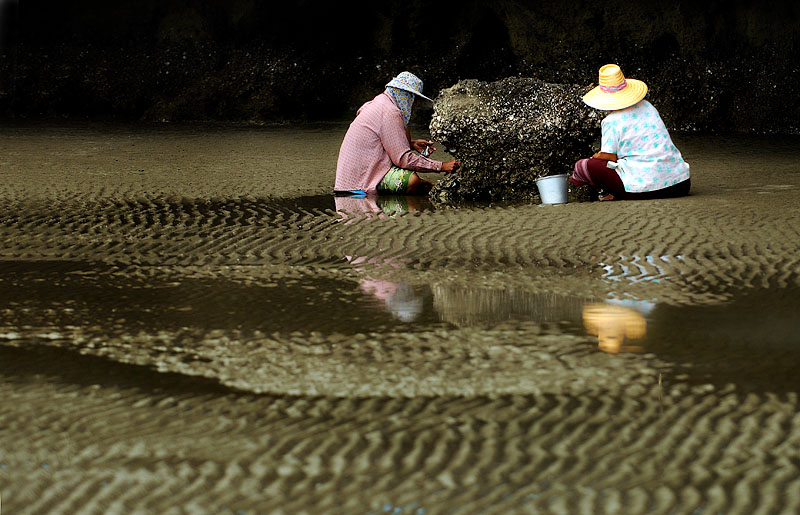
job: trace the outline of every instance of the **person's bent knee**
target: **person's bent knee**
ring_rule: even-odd
[[[588,159],[579,159],[575,164],[574,169],[572,174],[568,180],[573,184],[577,186],[581,186],[586,184],[590,184],[590,179],[587,167]]]
[[[415,193],[420,184],[421,180],[417,173],[412,173],[409,178],[407,189],[407,193]]]
[[[427,194],[433,185],[430,182],[423,179],[415,172],[409,178],[407,190],[407,194],[411,195],[422,194]]]

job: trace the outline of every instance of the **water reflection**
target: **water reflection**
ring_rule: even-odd
[[[421,319],[428,323],[435,321],[445,322],[457,327],[489,327],[508,321],[534,322],[539,324],[556,323],[565,324],[577,328],[581,326],[582,310],[587,298],[556,294],[457,286],[439,283],[427,284],[415,284],[400,280],[388,280],[358,266],[367,263],[362,257],[350,260],[363,275],[359,282],[360,291],[374,299],[380,309],[391,314],[394,319],[403,322],[415,322]]]
[[[403,322],[414,322],[424,310],[424,295],[420,288],[416,288],[408,283],[387,281],[365,278],[360,283],[360,287],[363,292],[379,300],[385,309],[396,319]]]
[[[598,337],[598,348],[606,353],[632,352],[641,351],[642,347],[625,343],[627,339],[642,339],[646,333],[646,320],[641,312],[626,306],[607,303],[592,303],[585,306],[583,310],[583,320],[587,332]]]
[[[388,259],[344,256],[362,277],[359,281],[359,289],[365,294],[377,300],[381,309],[388,312],[397,320],[404,322],[413,322],[423,313],[425,290],[430,288],[416,287],[404,281],[394,280],[374,276],[369,270],[372,265],[376,265],[385,272],[396,271],[402,269],[403,263]]]
[[[348,215],[393,216],[406,212],[429,211],[434,209],[434,205],[427,196],[383,196],[335,196],[336,211],[344,218],[348,218]]]
[[[367,274],[365,267],[368,263],[396,269],[402,268],[402,264],[381,258],[367,259],[363,257],[344,256],[355,268],[366,275],[359,282],[361,291],[377,300],[382,308],[400,322],[414,322],[424,310],[424,289],[402,281],[393,281],[373,277]],[[335,196],[336,211],[344,220],[354,215],[372,217],[390,217],[409,212],[432,210],[433,205],[428,197],[424,196]]]
[[[579,326],[582,306],[586,303],[586,298],[552,293],[535,293],[522,290],[482,288],[450,285],[443,283],[432,284],[433,304],[441,320],[463,327],[489,325],[509,320],[531,321],[541,323],[567,321]]]

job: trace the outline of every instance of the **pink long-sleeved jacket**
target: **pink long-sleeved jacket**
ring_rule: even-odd
[[[401,112],[389,95],[384,92],[362,106],[358,111],[357,116],[348,129],[341,146],[338,159],[334,191],[362,190],[369,194],[374,194],[380,181],[393,165],[409,170],[435,172],[441,171],[442,163],[419,155],[410,148]]]

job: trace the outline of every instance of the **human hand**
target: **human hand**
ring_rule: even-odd
[[[451,173],[456,171],[461,165],[460,161],[456,160],[444,162],[443,161],[441,171],[445,173]]]
[[[430,147],[430,152],[436,151],[436,148],[433,141],[429,141],[424,139],[415,139],[410,141],[413,149],[420,153],[423,153],[427,147]]]

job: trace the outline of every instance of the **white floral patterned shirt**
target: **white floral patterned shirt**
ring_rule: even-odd
[[[660,190],[687,180],[690,176],[689,164],[684,161],[680,152],[675,146],[657,110],[645,99],[626,109],[611,112],[602,121],[602,134],[601,151],[618,155],[616,170],[622,181],[626,192],[636,193]]]

